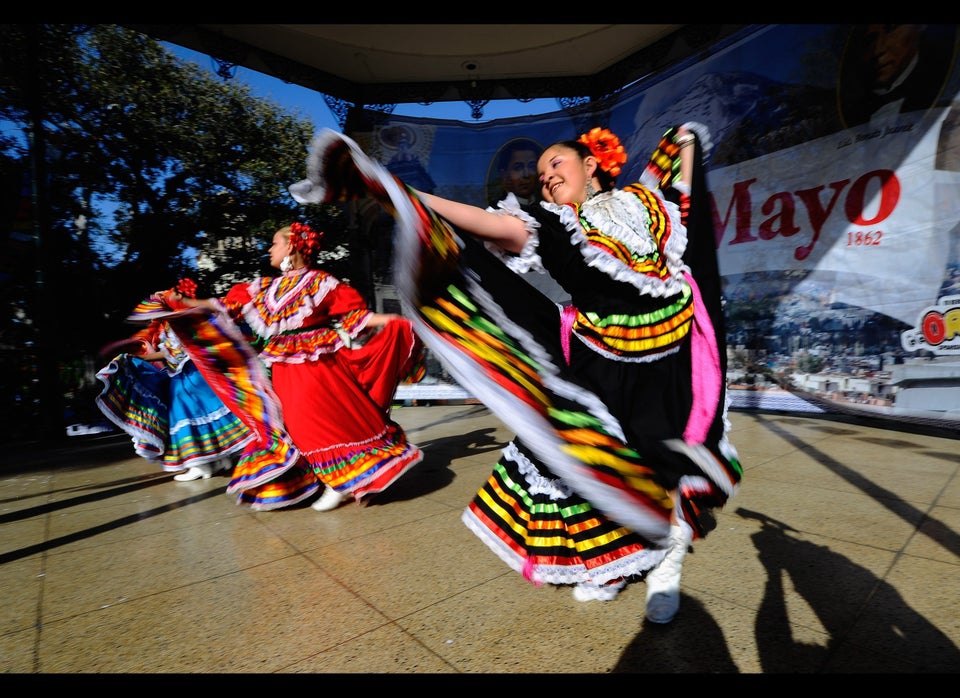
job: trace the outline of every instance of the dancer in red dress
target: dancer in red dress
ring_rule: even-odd
[[[358,501],[384,490],[424,457],[421,449],[407,440],[406,433],[390,416],[392,399],[399,381],[422,374],[423,345],[414,333],[411,322],[399,315],[372,312],[356,289],[316,266],[322,234],[298,222],[276,231],[270,251],[270,264],[283,272],[281,276],[260,278],[234,285],[223,299],[177,299],[186,307],[198,307],[242,321],[262,345],[259,358],[270,372],[270,381],[282,412],[283,428],[326,491],[312,506],[317,511],[332,510],[351,497]],[[244,491],[244,479],[257,480],[257,473],[245,473],[241,459],[228,491]]]

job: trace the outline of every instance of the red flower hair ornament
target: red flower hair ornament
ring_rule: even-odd
[[[313,230],[310,226],[295,221],[291,226],[290,242],[294,250],[298,252],[307,260],[315,260],[321,248],[321,243],[324,233]]]
[[[186,277],[179,280],[175,290],[185,297],[196,298],[196,294],[197,286],[196,282],[189,278]]]
[[[608,129],[595,127],[579,137],[578,141],[586,145],[597,160],[600,168],[614,178],[620,174],[622,167],[627,161],[627,154],[619,138]]]
[[[173,293],[178,293],[181,297],[192,298],[196,298],[197,283],[186,276],[178,281],[177,285],[167,290],[154,295],[149,299],[140,303],[134,313],[154,312],[149,307],[151,303],[158,301],[174,311],[186,309],[188,306],[179,299],[173,297]]]

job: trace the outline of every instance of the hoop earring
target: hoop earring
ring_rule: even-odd
[[[293,263],[292,259],[290,255],[286,255],[281,261],[280,266],[280,270],[285,273],[293,269]]]

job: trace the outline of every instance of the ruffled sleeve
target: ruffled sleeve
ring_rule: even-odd
[[[509,193],[504,199],[498,202],[496,208],[490,207],[486,210],[499,215],[507,215],[520,219],[524,224],[525,228],[529,234],[527,240],[520,252],[515,254],[507,252],[494,243],[487,241],[483,243],[487,250],[499,259],[512,271],[517,273],[536,272],[545,272],[538,252],[539,240],[539,222],[523,209],[516,197],[513,193]]]

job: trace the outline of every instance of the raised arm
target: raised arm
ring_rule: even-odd
[[[201,299],[191,298],[183,295],[178,291],[174,289],[173,290],[159,291],[153,295],[163,300],[170,307],[175,310],[186,308],[200,307],[215,313],[221,310],[214,299]]]
[[[522,221],[512,216],[492,213],[476,206],[461,203],[417,191],[419,197],[440,216],[459,228],[475,237],[492,242],[510,252],[520,253],[528,237],[528,233]]]
[[[677,132],[678,134],[677,140],[680,148],[680,180],[689,192],[692,185],[692,178],[694,159],[694,146],[695,134],[684,127],[680,127]]]
[[[161,351],[157,350],[150,352],[146,352],[139,354],[137,354],[138,358],[148,361],[165,361],[165,354]]]
[[[379,328],[394,320],[403,319],[402,315],[394,313],[380,313],[372,312],[369,316],[367,323],[367,327],[374,328]]]

